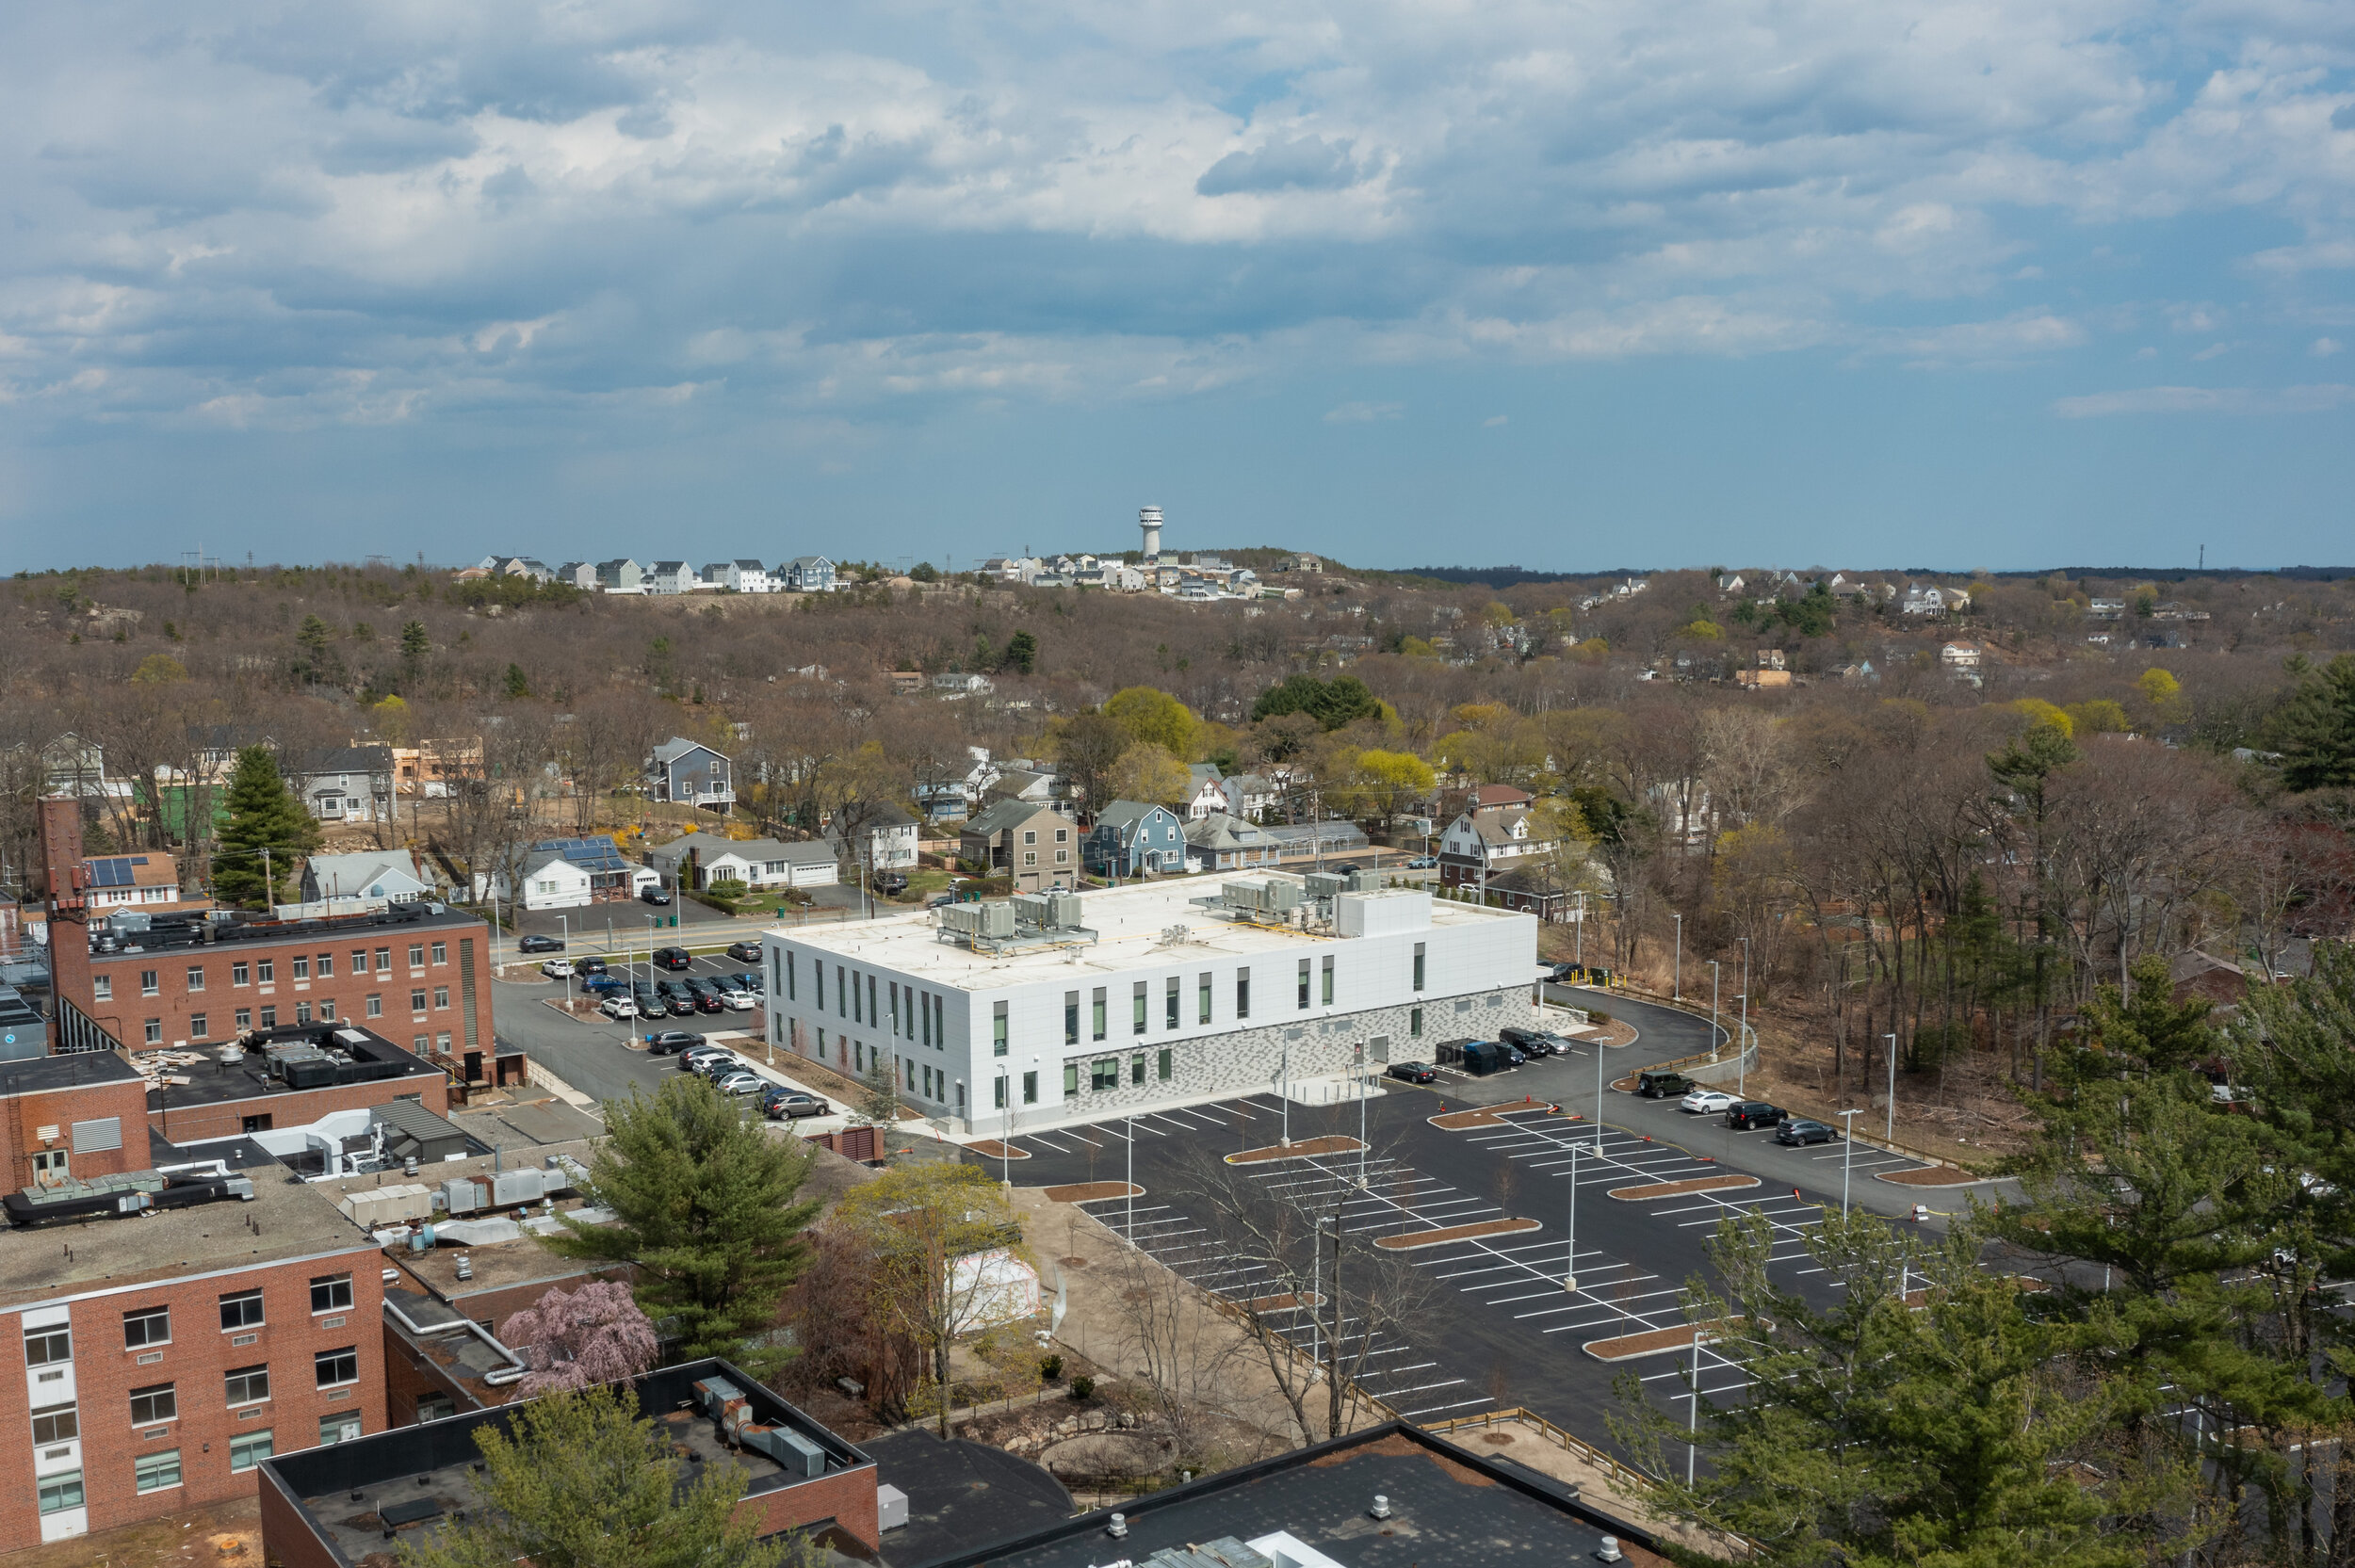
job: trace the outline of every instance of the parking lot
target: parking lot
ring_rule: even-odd
[[[739,1035],[755,1053],[763,1053],[765,1013],[758,1010],[619,1022],[593,1015],[577,1020],[543,1003],[567,994],[567,982],[538,978],[496,981],[494,993],[495,1028],[500,1036],[524,1048],[528,1058],[576,1089],[598,1100],[625,1097],[635,1086],[652,1093],[675,1070],[669,1057],[655,1057],[631,1043],[646,1033],[668,1029],[696,1033]],[[642,947],[636,963],[612,962],[610,973],[625,979],[685,978],[690,974],[714,978],[741,971],[757,971],[758,964],[717,955],[696,956],[686,970],[648,969]],[[530,955],[532,967],[557,955]],[[581,995],[578,979],[570,982],[570,994]]]

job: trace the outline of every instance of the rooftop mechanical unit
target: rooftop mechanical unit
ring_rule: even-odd
[[[1221,886],[1221,902],[1229,910],[1266,918],[1279,918],[1300,905],[1303,899],[1302,884],[1287,879],[1272,879],[1266,881],[1228,881]]]
[[[1309,872],[1304,878],[1304,890],[1307,897],[1312,900],[1328,900],[1350,887],[1350,876],[1341,873]]]
[[[1054,892],[1015,894],[1010,900],[1018,925],[1044,930],[1076,929],[1080,926],[1082,915],[1080,896],[1069,892]]]
[[[1014,937],[1015,929],[1015,909],[1011,901],[991,900],[978,903],[950,905],[939,911],[941,929],[972,938],[1005,939]]]

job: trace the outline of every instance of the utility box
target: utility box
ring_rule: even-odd
[[[1429,929],[1431,922],[1431,896],[1425,891],[1401,888],[1343,892],[1333,897],[1335,929],[1343,937],[1382,936]]]
[[[906,1527],[908,1516],[908,1497],[903,1492],[888,1484],[879,1484],[877,1488],[878,1525],[880,1530],[888,1530]]]
[[[443,1191],[447,1212],[452,1215],[460,1215],[477,1212],[483,1206],[484,1193],[480,1184],[468,1178],[449,1178],[443,1183]]]
[[[548,1188],[544,1172],[539,1168],[526,1167],[496,1173],[493,1178],[493,1206],[502,1207],[537,1202],[544,1197]]]

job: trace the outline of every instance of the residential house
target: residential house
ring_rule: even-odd
[[[1223,774],[1215,764],[1202,763],[1189,766],[1189,791],[1181,804],[1182,815],[1188,821],[1200,821],[1214,812],[1228,810],[1228,803],[1223,786]]]
[[[1226,810],[1232,815],[1256,822],[1262,821],[1276,806],[1280,799],[1280,789],[1275,782],[1259,773],[1243,773],[1223,779],[1221,787]]]
[[[323,822],[362,822],[391,821],[394,814],[394,768],[391,748],[380,744],[325,748],[304,753],[281,755],[279,772],[315,817]]]
[[[643,577],[644,590],[655,595],[670,596],[689,593],[703,586],[703,580],[690,564],[682,560],[660,560],[654,563]]]
[[[1302,552],[1285,558],[1278,562],[1276,571],[1321,574],[1326,569],[1322,558],[1313,554]]]
[[[828,826],[826,836],[838,857],[853,865],[864,865],[870,873],[886,872],[904,873],[918,865],[919,828],[917,818],[895,804],[887,802],[868,815],[853,842],[847,842],[838,821]]]
[[[639,594],[646,591],[643,569],[632,559],[617,558],[597,563],[594,567],[597,587],[607,593]]]
[[[417,747],[391,747],[396,794],[404,798],[447,799],[455,781],[482,777],[482,746],[479,737],[471,739],[429,740]]]
[[[913,792],[918,809],[927,821],[956,820],[967,816],[1000,775],[986,748],[967,746],[968,765],[963,774],[919,780]]]
[[[1222,871],[1279,865],[1283,857],[1283,847],[1273,830],[1222,811],[1216,811],[1184,824],[1185,850],[1188,862],[1198,870]]]
[[[1909,616],[1941,616],[1960,611],[1968,606],[1971,600],[1966,590],[1931,585],[1917,585],[1907,589],[1900,607],[1903,614]]]
[[[699,831],[647,850],[647,863],[675,886],[699,889],[715,881],[735,881],[755,888],[778,888],[832,885],[840,881],[836,848],[822,841],[789,842],[771,839],[737,840]]]
[[[1532,797],[1511,786],[1488,785],[1473,791],[1467,807],[1442,830],[1438,858],[1442,885],[1478,884],[1516,864],[1549,851],[1554,843],[1538,829],[1531,808]]]
[[[650,800],[687,804],[726,813],[735,801],[731,761],[708,746],[675,736],[656,748],[646,766],[645,776]]]
[[[930,679],[931,688],[948,700],[958,700],[972,696],[985,696],[995,691],[995,683],[985,675],[968,672],[945,672],[933,675]]]
[[[1044,804],[1064,799],[1067,792],[1062,779],[1056,774],[1029,767],[1026,759],[1015,759],[985,784],[983,794],[990,800],[1017,800],[1033,804]]]
[[[1983,645],[1972,640],[1959,639],[1946,642],[1941,647],[1940,655],[1941,667],[1950,672],[1975,671],[1981,667],[1984,656]]]
[[[489,890],[513,906],[533,912],[585,907],[594,901],[591,870],[570,860],[560,850],[541,849],[528,851],[512,875],[505,866],[488,878],[477,873],[477,897]]]
[[[2195,949],[2188,949],[2170,960],[2171,1000],[2179,1006],[2195,998],[2206,1001],[2224,1013],[2234,1011],[2247,996],[2249,974],[2242,966]]]
[[[1080,831],[1073,819],[1045,806],[1019,800],[1002,800],[967,822],[960,834],[960,858],[993,874],[1008,874],[1015,893],[1075,889],[1080,877]]]
[[[530,846],[530,853],[554,852],[584,872],[588,878],[590,902],[619,902],[632,899],[644,887],[658,884],[660,879],[656,871],[630,862],[624,857],[616,841],[609,834],[586,837],[539,841]]]
[[[569,561],[557,566],[555,580],[581,590],[593,591],[600,586],[596,564],[583,561]]]
[[[1116,800],[1102,808],[1084,841],[1084,865],[1096,874],[1130,878],[1183,870],[1188,857],[1183,827],[1178,816],[1162,804]]]
[[[300,885],[302,902],[326,904],[328,913],[353,913],[354,904],[376,908],[391,904],[430,899],[436,891],[416,856],[407,849],[311,856],[303,869]]]
[[[110,786],[106,777],[104,748],[69,731],[50,741],[41,751],[45,793],[66,795],[77,799],[93,800],[122,792],[127,786]]]
[[[922,671],[888,671],[886,676],[892,695],[904,696],[919,695],[926,688],[927,677]]]
[[[740,593],[765,594],[782,590],[781,587],[771,575],[765,564],[757,560],[740,558],[707,564],[703,573],[704,580],[720,588]]]
[[[1484,894],[1486,905],[1533,914],[1545,923],[1555,923],[1567,916],[1576,897],[1575,891],[1565,887],[1556,867],[1550,861],[1516,865],[1489,877],[1484,889],[1476,882],[1469,884]]]
[[[96,857],[83,861],[87,878],[86,907],[95,915],[123,912],[151,913],[211,908],[210,898],[184,897],[179,884],[176,858],[158,849],[136,854]]]
[[[2126,601],[2122,598],[2097,597],[2089,600],[2087,614],[2088,619],[2105,621],[2115,621],[2122,619],[2126,610]]]
[[[537,583],[552,582],[556,579],[557,572],[544,562],[532,558],[511,558],[501,562],[496,574],[526,577]]]
[[[835,563],[821,556],[803,556],[783,563],[776,573],[786,590],[798,592],[831,592],[836,590],[836,571]]]

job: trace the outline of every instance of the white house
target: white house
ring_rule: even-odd
[[[673,885],[700,888],[715,881],[737,881],[755,889],[832,885],[839,881],[835,848],[823,842],[788,842],[771,839],[736,840],[698,831],[647,851],[648,863]]]
[[[945,672],[933,675],[930,681],[931,688],[950,700],[954,700],[995,692],[995,683],[986,675],[966,672]]]
[[[1232,815],[1255,822],[1262,821],[1281,797],[1275,782],[1259,773],[1242,773],[1221,780],[1226,810]]]
[[[654,563],[643,578],[645,590],[656,595],[674,595],[691,592],[701,585],[701,579],[690,564],[681,560],[661,560]]]
[[[378,905],[428,899],[434,896],[435,888],[424,876],[414,856],[409,850],[373,850],[350,853],[311,855],[301,876],[301,897],[304,903],[324,902],[342,911],[355,900]]]
[[[1214,763],[1189,765],[1189,791],[1179,814],[1186,821],[1201,821],[1212,813],[1228,811],[1230,807],[1224,788],[1221,771]]]
[[[830,559],[821,556],[803,556],[782,563],[776,574],[788,590],[802,592],[830,592],[836,590],[836,566]]]
[[[500,898],[525,910],[539,911],[585,907],[592,902],[591,872],[556,850],[535,850],[528,853],[512,879],[504,868],[487,880],[479,874],[475,877],[477,897],[482,897],[486,880]]]
[[[761,561],[747,559],[734,559],[706,565],[703,574],[706,582],[735,592],[765,594],[780,590],[780,587]]]
[[[918,865],[919,827],[916,817],[895,805],[885,804],[869,820],[854,845],[843,843],[843,835],[831,826],[826,836],[844,860],[868,866],[871,872],[905,872]]]
[[[1979,669],[1983,660],[1983,648],[1978,642],[1968,640],[1956,640],[1945,643],[1941,650],[1941,664],[1950,671]]]

